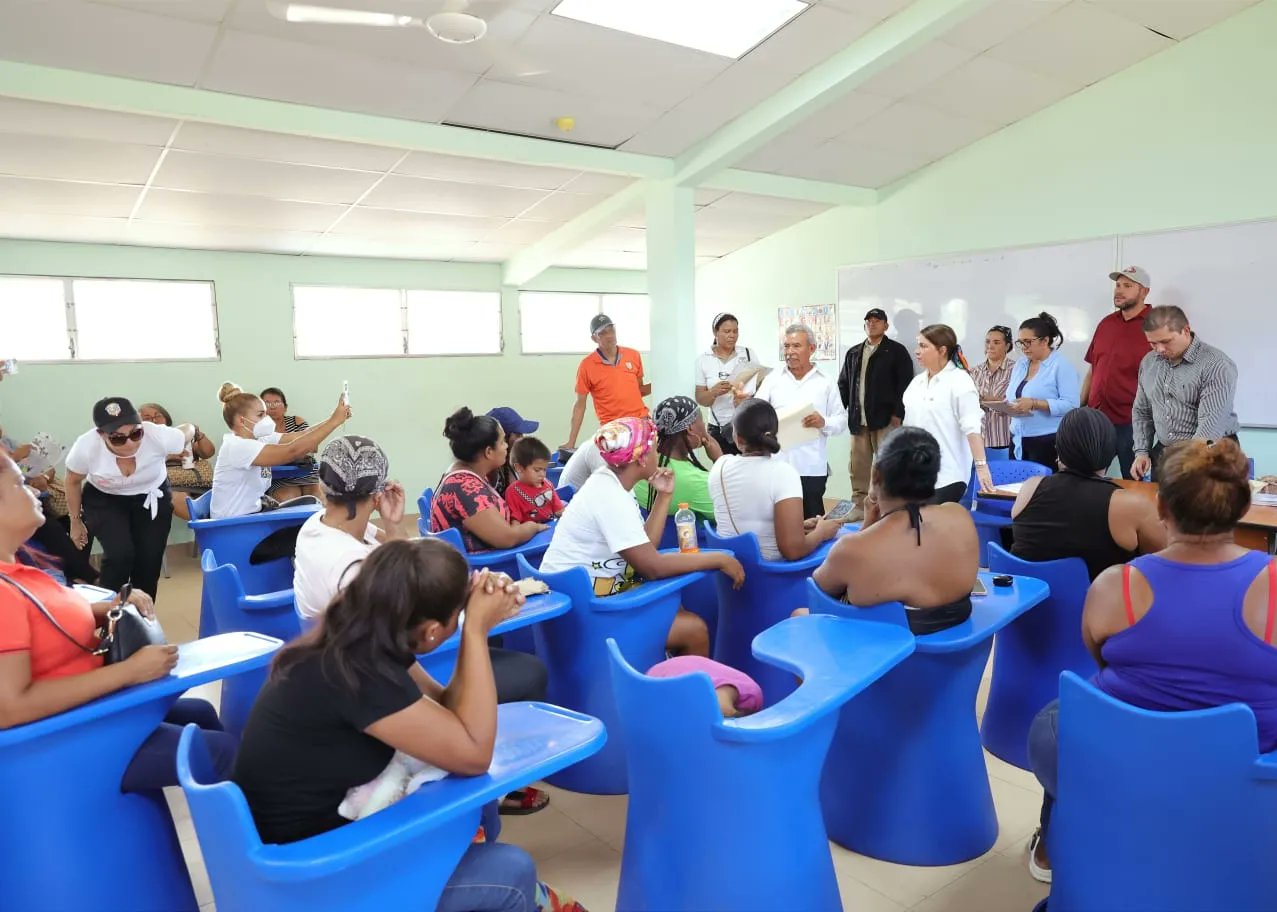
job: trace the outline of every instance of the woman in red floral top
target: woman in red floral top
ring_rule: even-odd
[[[461,532],[467,551],[474,552],[518,547],[549,526],[539,523],[514,521],[505,501],[487,480],[488,476],[506,463],[508,449],[501,425],[490,416],[476,416],[464,406],[446,420],[444,432],[456,461],[444,476],[434,493],[429,525],[434,533],[453,527]]]

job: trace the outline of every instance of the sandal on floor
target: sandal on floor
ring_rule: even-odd
[[[555,890],[545,883],[538,881],[537,885],[536,896],[537,907],[540,912],[587,912],[585,907],[565,894]]]
[[[1032,877],[1037,881],[1048,884],[1052,883],[1052,869],[1048,867],[1042,867],[1037,863],[1036,856],[1038,847],[1041,841],[1041,828],[1039,827],[1031,838],[1028,847],[1028,870]]]
[[[541,790],[529,786],[509,793],[500,801],[498,808],[500,815],[521,816],[535,813],[548,806],[550,799],[549,794]]]

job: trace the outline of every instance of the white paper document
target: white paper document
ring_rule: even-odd
[[[819,438],[821,433],[819,428],[803,426],[802,422],[809,415],[818,414],[811,402],[800,403],[778,412],[778,431],[777,436],[783,450],[792,449]]]

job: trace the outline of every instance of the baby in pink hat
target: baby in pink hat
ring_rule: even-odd
[[[728,718],[751,714],[763,709],[763,694],[759,685],[747,675],[731,667],[704,657],[686,655],[667,659],[653,666],[647,673],[650,677],[669,678],[699,672],[708,675],[715,690],[723,716]]]

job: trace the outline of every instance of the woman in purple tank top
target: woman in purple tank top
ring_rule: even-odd
[[[1155,711],[1190,711],[1234,703],[1247,704],[1255,714],[1261,752],[1277,750],[1277,566],[1267,554],[1243,548],[1234,543],[1234,529],[1251,504],[1247,460],[1236,442],[1226,439],[1212,443],[1194,439],[1167,448],[1159,483],[1158,513],[1169,533],[1166,549],[1105,570],[1092,584],[1084,607],[1082,637],[1101,669],[1092,681],[1102,692],[1135,706]],[[1038,714],[1029,732],[1029,760],[1045,791],[1041,826],[1030,845],[1029,870],[1035,878],[1050,883],[1047,832],[1057,781],[1057,704],[1056,700]]]

